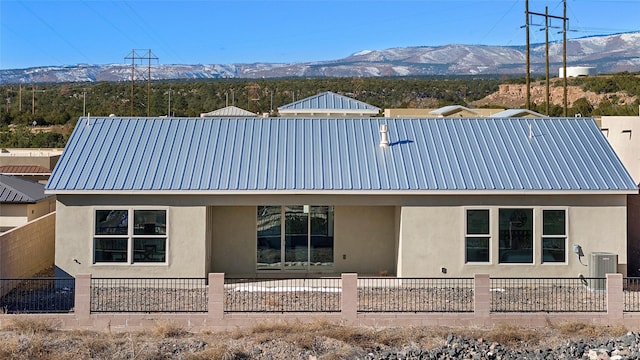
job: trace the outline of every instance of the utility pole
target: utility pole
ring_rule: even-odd
[[[566,64],[566,42],[567,44],[566,35],[567,31],[566,27],[566,23],[568,19],[566,16],[566,0],[563,0],[564,6],[564,14],[561,18],[561,16],[548,15],[548,7],[545,7],[545,13],[530,12],[528,9],[528,0],[526,0],[526,6],[527,22],[526,26],[527,34],[526,55],[527,59],[527,108],[529,108],[530,102],[529,59],[530,50],[529,37],[529,25],[528,20],[530,15],[545,16],[545,21],[547,34],[546,35],[546,74],[547,82],[546,86],[547,88],[546,92],[547,100],[547,116],[549,113],[549,49],[548,30],[549,26],[548,19],[550,18],[563,20],[563,34],[564,32],[563,44],[564,90],[564,116],[567,117],[567,97]]]
[[[550,112],[550,91],[549,56],[549,25],[548,6],[545,6],[545,53],[546,57],[545,66],[546,82],[545,86],[546,108],[546,115],[549,116]]]
[[[563,83],[563,100],[564,104],[563,116],[567,117],[568,113],[567,108],[568,108],[567,99],[567,23],[568,19],[566,15],[567,11],[566,0],[563,0],[563,60],[563,66],[564,70]]]
[[[529,0],[525,0],[525,10],[526,20],[525,24],[526,32],[526,109],[530,110],[531,106],[530,105],[530,39],[529,16]]]
[[[151,51],[151,49],[146,50],[146,54],[142,55],[138,54],[141,50],[132,49],[131,53],[125,57],[125,60],[131,60],[131,86],[130,115],[134,116],[135,88],[135,75],[136,73],[135,68],[136,60],[147,60],[147,103],[147,116],[150,116],[150,98],[151,60],[159,60]]]

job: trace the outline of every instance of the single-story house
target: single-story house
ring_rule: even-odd
[[[505,110],[504,108],[469,108],[459,105],[449,105],[437,109],[423,108],[390,108],[384,109],[383,114],[384,117],[418,117],[422,118],[429,117],[491,117],[495,114]]]
[[[460,117],[478,117],[480,116],[479,112],[460,105],[449,105],[433,110],[429,112],[430,116],[443,117],[453,117],[451,116]]]
[[[0,174],[0,232],[4,232],[13,228],[27,224],[29,222],[54,211],[56,203],[55,196],[44,193],[45,187],[43,184],[14,176]]]
[[[231,105],[220,109],[205,113],[201,113],[200,117],[254,117],[258,115],[251,112],[235,106]]]
[[[141,118],[80,118],[45,190],[57,196],[56,239],[56,267],[69,274],[91,273],[97,276],[174,277],[201,277],[212,271],[241,276],[312,276],[350,272],[408,277],[448,276],[459,277],[488,272],[493,276],[575,276],[585,272],[588,260],[573,253],[579,245],[585,256],[598,251],[618,254],[618,271],[626,274],[626,217],[627,195],[639,192],[636,185],[592,118]]]
[[[375,116],[380,113],[380,108],[374,106],[358,100],[328,91],[309,97],[278,107],[278,114],[283,117],[356,117]]]
[[[511,117],[534,118],[539,118],[546,117],[546,115],[526,109],[509,109],[493,114],[492,117],[502,118]]]

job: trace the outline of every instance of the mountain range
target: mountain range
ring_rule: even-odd
[[[364,50],[338,60],[297,63],[206,64],[190,65],[183,64],[151,65],[151,76],[152,80],[227,78],[338,77],[426,76],[433,75],[453,76],[458,75],[491,75],[498,74],[517,75],[526,73],[526,46],[499,46],[451,44],[442,46],[406,47],[381,50]],[[567,40],[567,66],[585,66],[595,68],[595,73],[640,72],[640,31],[602,36],[594,36]],[[131,64],[92,65],[79,64],[64,66],[46,66],[23,69],[0,70],[0,84],[118,81],[129,81],[131,77]],[[532,73],[545,74],[546,44],[532,44],[530,48],[530,68]],[[550,74],[556,77],[563,60],[563,42],[549,43]]]

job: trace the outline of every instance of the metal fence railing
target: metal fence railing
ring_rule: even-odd
[[[629,278],[624,278],[623,281],[624,310],[626,312],[640,312],[640,277],[631,277]]]
[[[358,312],[470,312],[474,311],[473,300],[473,292],[474,278],[418,278],[367,277],[358,279]]]
[[[341,308],[341,278],[299,278],[277,279],[256,278],[248,279],[225,278],[224,312],[339,312]]]
[[[92,278],[91,282],[90,305],[91,312],[140,312],[144,313],[157,312],[208,312],[208,298],[207,279],[203,278]]]
[[[137,313],[208,312],[209,287],[206,278],[91,278],[90,309],[93,313]],[[422,278],[362,277],[357,279],[357,290],[344,301],[357,301],[357,312],[474,312],[474,278]],[[342,279],[337,277],[319,278],[224,278],[224,312],[237,312],[340,312],[343,298]],[[490,278],[490,312],[607,312],[606,278]],[[75,282],[74,278],[13,278],[0,280],[0,313],[60,313],[74,311]],[[624,312],[640,312],[640,277],[623,279]]]
[[[605,278],[581,278],[491,278],[491,312],[607,312]]]
[[[75,295],[74,293],[75,283],[75,279],[71,278],[5,278],[0,280],[0,313],[64,313],[73,311]]]

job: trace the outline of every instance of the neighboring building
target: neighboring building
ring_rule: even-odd
[[[47,186],[47,193],[57,195],[56,238],[56,267],[69,274],[91,273],[96,276],[201,277],[210,271],[242,276],[314,276],[350,272],[411,277],[438,276],[467,277],[479,272],[496,276],[573,276],[588,272],[571,249],[580,244],[586,256],[595,251],[618,254],[618,271],[626,274],[626,198],[639,190],[592,118],[438,118],[425,119],[373,118],[93,118],[90,125],[81,118]]]
[[[25,180],[19,177],[4,175],[0,175],[0,233],[25,224],[30,221],[38,218],[54,211],[56,206],[55,195],[44,195],[44,185],[36,182]]]
[[[491,116],[493,117],[500,118],[540,118],[547,116],[527,109],[508,109],[497,113]]]
[[[342,95],[327,91],[277,108],[279,115],[285,117],[354,117],[377,116],[380,112],[380,108]]]
[[[0,167],[0,175],[7,175],[19,177],[28,180],[45,184],[49,178],[51,174],[51,170],[47,168],[41,166],[33,165],[4,165]]]
[[[600,120],[602,131],[634,180],[634,181],[640,188],[640,116],[602,116]],[[640,276],[640,195],[629,195],[628,200],[628,211],[627,215],[628,223],[628,247],[629,265],[628,276]]]
[[[438,117],[492,117],[492,115],[505,110],[504,108],[476,108],[472,109],[459,105],[450,105],[452,106],[447,106],[437,109],[426,109],[402,108],[384,109],[384,117],[414,117],[425,118],[437,116]]]
[[[0,148],[0,166],[12,166],[16,165],[23,166],[37,166],[45,168],[52,171],[64,150],[62,149],[12,148]]]
[[[429,112],[430,115],[440,117],[479,117],[480,115],[479,113],[473,110],[463,106],[459,105],[450,105],[433,110]]]
[[[258,115],[251,112],[240,108],[235,106],[226,106],[226,107],[206,113],[202,113],[199,117],[253,117]]]

